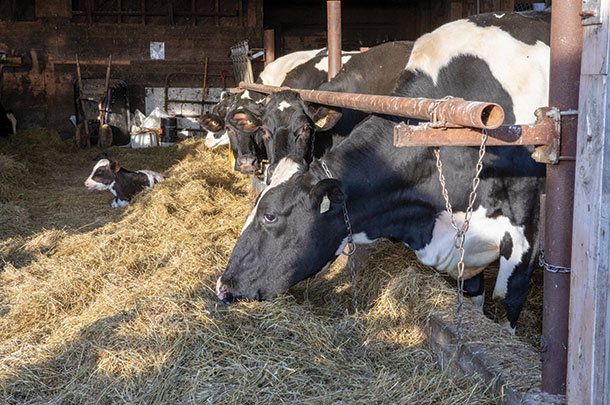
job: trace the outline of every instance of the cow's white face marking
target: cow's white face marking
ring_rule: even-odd
[[[277,166],[272,178],[271,182],[261,193],[258,199],[257,205],[254,208],[248,217],[242,229],[241,234],[252,223],[257,214],[258,204],[269,190],[289,180],[295,174],[299,172],[302,165],[286,156],[285,158],[281,159]]]
[[[327,72],[328,72],[328,57],[323,57],[319,62],[314,65],[315,68],[320,71]],[[351,57],[350,53],[346,55],[342,55],[341,60],[342,65],[346,64],[351,58]]]
[[[264,85],[279,86],[283,83],[288,72],[289,72],[298,66],[305,63],[311,59],[324,48],[307,51],[300,51],[288,54],[279,58],[267,65],[259,77]]]
[[[505,13],[501,14],[494,14],[495,17],[499,19],[503,18],[505,15]]]
[[[287,108],[291,107],[291,105],[287,102],[284,100],[279,104],[278,108],[281,112],[282,111]]]
[[[212,132],[208,130],[207,133],[205,140],[205,146],[211,149],[213,149],[224,145],[228,145],[229,143],[229,139],[227,131],[225,129],[225,132],[218,138],[215,137],[213,132]]]
[[[248,90],[246,90],[241,94],[240,98],[243,99],[248,99],[252,100],[252,99]]]
[[[467,279],[477,274],[500,256],[500,243],[506,233],[510,233],[513,243],[513,249],[509,259],[501,258],[499,271],[493,296],[503,298],[506,294],[507,282],[515,267],[520,263],[522,255],[528,250],[529,246],[522,227],[513,226],[507,217],[490,218],[486,216],[486,210],[482,206],[472,213],[469,229],[465,236],[464,247],[465,251],[464,258],[465,267],[464,276]],[[436,220],[431,241],[423,248],[414,252],[421,262],[443,272],[447,272],[455,277],[457,276],[457,266],[459,259],[458,251],[454,246],[455,229],[451,226],[451,218],[447,211],[443,211]],[[462,211],[454,214],[458,227],[463,224],[465,215]]]
[[[357,244],[369,244],[375,241],[370,239],[369,239],[365,232],[361,232],[359,233],[353,234],[353,242]],[[347,245],[348,239],[349,238],[345,237],[340,244],[338,248],[335,253],[336,256],[340,255],[344,250]]]
[[[114,182],[109,185],[97,182],[92,178],[98,168],[105,166],[109,166],[111,162],[107,159],[100,159],[93,168],[89,176],[84,183],[86,187],[90,190],[101,190],[99,191],[107,190]]]
[[[406,69],[412,71],[418,70],[427,74],[437,83],[439,71],[450,63],[453,57],[459,55],[471,55],[479,58],[486,62],[495,78],[499,81],[512,98],[516,123],[522,124],[535,122],[533,113],[537,108],[548,104],[550,47],[540,41],[534,45],[528,45],[516,39],[506,32],[494,26],[480,27],[466,20],[459,20],[440,27],[434,31],[419,38],[415,43]]]

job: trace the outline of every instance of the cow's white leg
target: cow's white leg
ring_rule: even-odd
[[[484,301],[484,294],[481,294],[477,296],[472,296],[471,299],[475,308],[480,312],[483,313]]]

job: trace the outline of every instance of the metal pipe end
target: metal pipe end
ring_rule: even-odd
[[[487,129],[494,129],[499,127],[503,123],[504,119],[504,112],[501,106],[495,104],[492,104],[485,106],[481,113],[481,121]]]

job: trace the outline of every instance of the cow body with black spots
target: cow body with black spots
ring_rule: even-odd
[[[237,299],[267,299],[285,291],[294,284],[315,274],[328,265],[342,252],[347,242],[347,232],[342,209],[344,204],[349,213],[355,243],[367,243],[383,237],[399,240],[411,247],[423,263],[455,276],[459,258],[454,242],[454,233],[441,191],[433,150],[425,147],[396,148],[393,144],[393,129],[396,120],[373,114],[357,126],[348,138],[328,152],[322,161],[313,161],[308,170],[300,159],[285,158],[279,164],[270,185],[261,194],[242,231],[225,270],[216,285],[218,297],[227,303]],[[500,301],[506,310],[507,324],[513,331],[526,300],[538,246],[539,197],[545,185],[545,166],[530,159],[531,149],[523,146],[487,147],[469,229],[465,238],[465,291],[481,303],[483,291],[483,268],[499,260],[499,270],[493,297]],[[453,90],[495,81],[514,101],[527,94],[536,98],[534,109],[546,103],[548,77],[538,77],[541,94],[532,94],[529,86],[517,90],[511,87],[513,79],[528,83],[527,78],[510,78],[509,83],[492,74],[497,70],[510,71],[512,63],[535,75],[548,66],[549,13],[512,13],[502,16],[477,16],[447,24],[415,43],[413,54],[419,63],[411,62],[397,84],[395,94],[409,96],[414,84],[425,83],[435,89],[446,79],[442,75],[460,71],[459,83],[450,83]],[[458,225],[463,224],[473,172],[478,157],[478,148],[458,147],[441,147],[440,151],[448,191]],[[469,55],[486,64],[486,70],[469,72],[461,61]],[[459,32],[460,39],[455,48],[445,47]],[[494,95],[483,90],[474,98],[485,100]],[[501,59],[486,58],[485,49]],[[466,49],[472,54],[464,55],[460,49]],[[453,61],[457,61],[459,69],[454,69]]]
[[[135,195],[145,188],[152,188],[155,183],[163,182],[164,178],[160,173],[148,170],[129,171],[121,167],[118,161],[103,158],[96,163],[90,175],[84,183],[88,190],[109,190],[115,197],[111,205],[113,208],[122,207],[126,207]]]

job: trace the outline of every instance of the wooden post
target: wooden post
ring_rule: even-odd
[[[568,403],[579,404],[589,404],[606,403],[610,397],[610,214],[609,206],[610,196],[610,118],[608,111],[610,88],[608,61],[610,57],[610,9],[607,2],[602,2],[601,13],[601,24],[584,25],[578,124],[578,139],[575,182],[571,286],[567,394]]]
[[[270,63],[274,61],[275,57],[275,33],[273,29],[264,30],[264,38],[265,60],[264,65],[266,66]]]
[[[78,82],[79,92],[79,97],[82,110],[83,114],[83,126],[85,130],[86,140],[86,145],[90,148],[90,137],[87,119],[86,114],[86,105],[85,101],[83,97],[83,91],[82,78],[80,69],[80,65],[78,55],[76,55],[77,78]],[[77,145],[84,146],[81,139],[76,139]]]

